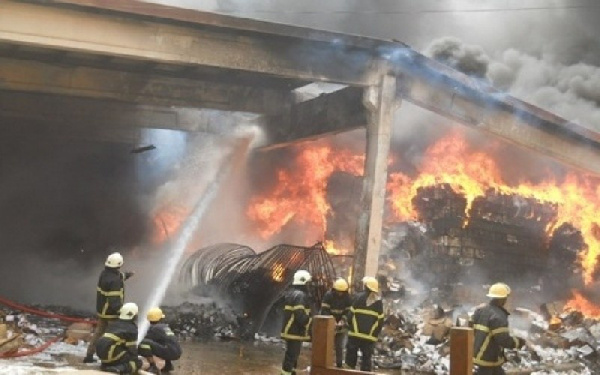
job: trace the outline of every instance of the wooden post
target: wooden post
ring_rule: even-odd
[[[314,316],[313,325],[312,358],[312,366],[315,367],[324,367],[322,368],[332,367],[334,363],[334,341],[335,319],[331,316],[319,316]]]
[[[466,327],[455,327],[451,329],[450,350],[450,375],[471,375],[473,371],[473,346],[474,336],[473,329]]]
[[[312,360],[310,374],[315,375],[374,375],[374,373],[354,370],[341,369],[334,367],[334,347],[335,325],[335,319],[331,316],[319,316],[314,316],[313,323]]]
[[[365,102],[370,111],[370,118],[366,128],[367,134],[365,168],[363,183],[363,189],[361,197],[361,210],[359,214],[355,242],[353,274],[353,285],[358,286],[364,276],[376,276],[378,267],[379,253],[381,242],[381,235],[387,179],[387,169],[393,114],[397,104],[396,91],[396,77],[385,73],[381,78],[380,84],[370,92],[374,98],[370,98],[365,94]]]

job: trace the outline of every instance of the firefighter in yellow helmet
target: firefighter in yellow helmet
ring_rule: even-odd
[[[372,358],[374,346],[377,341],[383,325],[383,304],[379,296],[379,282],[373,277],[364,277],[363,282],[364,290],[356,295],[350,308],[349,317],[349,327],[348,340],[346,351],[345,365],[350,368],[354,369],[357,363],[358,349],[362,352],[362,357],[360,371],[372,371]]]
[[[474,363],[476,366],[475,374],[480,375],[505,375],[502,365],[505,361],[503,349],[511,349],[520,348],[526,344],[524,340],[510,335],[508,325],[508,318],[509,314],[504,307],[511,290],[509,286],[503,283],[496,283],[489,288],[487,296],[490,300],[489,304],[483,306],[477,309],[474,313],[471,320],[471,324],[474,330]]]
[[[179,359],[182,353],[181,347],[175,335],[170,328],[164,321],[165,316],[163,312],[160,308],[156,307],[151,309],[147,312],[147,319],[151,324],[145,337],[141,342],[138,348],[139,354],[148,360],[150,367],[147,371],[156,374],[162,373],[157,367],[153,357],[162,358],[165,362],[162,372],[169,372],[174,370],[172,361]]]
[[[141,367],[142,362],[138,357],[137,340],[138,332],[138,328],[136,323],[138,314],[138,306],[134,303],[129,302],[124,304],[120,310],[118,320],[111,321],[102,337],[97,341],[96,348],[96,353],[102,362],[101,371],[123,374],[136,374]]]
[[[86,356],[83,361],[85,363],[91,363],[95,362],[94,355],[96,342],[104,333],[109,323],[116,320],[119,316],[119,312],[123,304],[124,296],[124,281],[134,275],[133,271],[124,273],[120,270],[123,263],[123,258],[120,253],[114,252],[108,256],[105,262],[105,267],[100,276],[97,286],[96,307],[98,320],[94,334],[88,345]]]
[[[349,286],[346,280],[342,278],[338,278],[333,284],[333,288],[325,293],[322,301],[320,315],[332,315],[336,321],[335,339],[336,367],[342,367],[343,361],[343,348],[344,348],[347,336],[347,317],[351,304],[351,299],[348,290],[349,290]]]
[[[287,291],[284,297],[284,316],[281,337],[286,341],[286,349],[282,366],[282,375],[289,375],[296,374],[297,363],[303,342],[310,341],[310,329],[312,318],[308,291],[307,286],[311,279],[310,273],[305,270],[297,270],[294,275],[291,289]]]

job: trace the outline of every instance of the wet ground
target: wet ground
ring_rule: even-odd
[[[247,375],[276,375],[280,374],[284,348],[282,344],[223,342],[197,343],[185,342],[182,358],[176,362],[176,374],[197,375],[213,375],[224,374]],[[310,357],[308,348],[303,348],[298,368],[304,370],[309,364]]]
[[[280,375],[284,350],[284,344],[255,342],[249,343],[241,343],[236,341],[224,342],[213,341],[204,343],[198,342],[182,342],[183,352],[182,358],[174,362],[175,368],[173,375]],[[41,355],[19,359],[4,361],[0,360],[0,375],[48,375],[63,374],[73,375],[78,374],[85,375],[98,374],[90,371],[99,369],[99,365],[83,365],[82,361],[86,349],[85,345],[73,346],[63,344]],[[310,363],[310,348],[303,347],[298,365],[297,375],[309,375],[307,368]]]

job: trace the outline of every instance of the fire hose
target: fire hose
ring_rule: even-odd
[[[78,323],[86,323],[96,325],[97,321],[84,318],[80,318],[67,316],[59,314],[49,312],[37,309],[27,306],[13,302],[4,298],[0,297],[0,304],[22,311],[32,314],[44,317],[62,320],[63,321]]]
[[[36,348],[30,349],[31,350],[17,351],[17,350],[0,353],[0,358],[14,358],[27,356],[36,354],[41,352],[47,349],[51,345],[56,342],[62,339],[62,336],[57,336],[52,339],[47,341],[42,345]]]
[[[88,319],[73,317],[41,310],[20,304],[6,299],[0,296],[0,303],[11,308],[46,318],[58,319],[64,321],[75,323],[86,323],[94,325],[97,321]],[[63,339],[63,336],[57,336],[47,341],[40,346],[29,350],[19,351],[11,351],[0,353],[0,358],[14,358],[27,356],[39,353],[47,349],[51,345]]]

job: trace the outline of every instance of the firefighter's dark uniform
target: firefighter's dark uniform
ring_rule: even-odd
[[[147,358],[154,356],[161,358],[165,360],[165,367],[172,368],[172,365],[170,366],[171,361],[179,359],[182,353],[181,347],[174,334],[167,324],[161,323],[151,323],[151,324],[145,337],[141,342],[138,348],[140,355]]]
[[[91,357],[95,351],[95,347],[97,340],[105,333],[108,323],[118,318],[119,312],[123,304],[124,298],[124,282],[130,275],[126,275],[121,272],[119,268],[115,268],[105,267],[100,276],[97,287],[96,309],[98,318],[98,322],[93,336],[88,346],[87,352],[87,356]]]
[[[308,294],[305,288],[300,286],[294,286],[284,295],[284,316],[281,337],[286,341],[286,349],[282,366],[282,374],[288,375],[295,374],[298,359],[302,346],[302,342],[310,341],[310,329],[312,318]]]
[[[138,329],[137,325],[131,320],[124,320],[118,319],[110,323],[102,337],[97,341],[96,348],[96,353],[102,363],[102,369],[108,371],[119,371],[123,374],[131,374],[136,373],[141,366],[142,362],[138,357],[137,341]]]
[[[362,359],[360,369],[362,371],[371,371],[372,367],[372,357],[374,349],[374,345],[377,341],[383,325],[383,303],[379,298],[371,304],[367,306],[367,300],[370,294],[369,290],[357,294],[351,306],[348,319],[349,323],[348,341],[346,349],[346,354],[345,363],[347,367],[354,369],[357,363],[358,349],[362,354]]]
[[[474,330],[474,364],[478,366],[474,374],[483,375],[503,375],[504,373],[502,366],[505,360],[503,351],[505,347],[510,349],[522,347],[525,343],[524,340],[510,335],[508,327],[508,319],[509,313],[502,307],[496,305],[492,302],[476,310],[471,320],[471,324]]]
[[[332,315],[338,325],[336,326],[335,339],[336,367],[342,367],[343,361],[343,350],[347,332],[347,328],[338,324],[341,322],[346,322],[347,318],[352,302],[349,293],[345,292],[338,292],[334,290],[330,290],[324,295],[320,311],[321,315]]]

